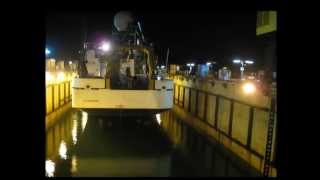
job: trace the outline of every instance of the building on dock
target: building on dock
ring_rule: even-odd
[[[276,53],[276,43],[277,21],[277,12],[275,11],[258,11],[257,13],[257,17],[256,34],[258,42],[258,56],[261,61],[263,66],[265,70],[265,74],[266,78],[270,80],[271,79],[275,80],[276,78],[276,64],[277,60]]]

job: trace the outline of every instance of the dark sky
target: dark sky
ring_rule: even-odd
[[[174,63],[182,63],[192,60],[197,61],[205,60],[212,57],[221,64],[228,64],[235,58],[256,59],[256,36],[255,31],[256,27],[256,12],[239,12],[195,13],[164,13],[156,12],[158,13],[135,12],[136,17],[140,20],[145,37],[153,41],[162,61],[165,58],[167,46],[170,48],[170,53],[169,62]],[[63,59],[68,58],[77,58],[77,53],[81,47],[83,28],[83,17],[86,17],[88,37],[90,41],[97,38],[110,35],[113,22],[113,16],[118,12],[113,12],[79,13],[49,13],[47,17],[47,24],[46,29],[47,35],[46,46],[51,48],[55,57]]]

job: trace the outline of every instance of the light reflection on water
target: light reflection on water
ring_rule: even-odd
[[[54,176],[55,168],[55,163],[51,160],[46,160],[45,164],[46,176],[48,177],[52,177]]]
[[[156,119],[159,125],[161,124],[161,116],[158,112],[158,114],[156,114]]]
[[[73,174],[77,172],[77,157],[74,155],[73,154],[71,161],[71,173],[73,173]]]
[[[53,176],[196,176],[217,176],[211,171],[221,171],[225,172],[227,170],[212,170],[214,165],[208,165],[211,167],[204,167],[205,172],[199,172],[193,168],[197,166],[201,167],[201,164],[208,164],[206,159],[204,162],[184,160],[181,154],[172,151],[172,146],[161,133],[160,128],[160,124],[169,120],[174,121],[175,116],[169,115],[171,112],[160,113],[148,119],[141,118],[131,119],[108,118],[91,116],[85,112],[71,110],[64,119],[58,122],[52,129],[47,131],[47,147],[46,176],[52,177]],[[221,164],[227,164],[221,158],[217,161]],[[196,159],[201,159],[201,152],[198,156],[196,152]],[[63,125],[64,133],[59,130]]]
[[[88,119],[88,113],[86,112],[82,112],[82,116],[81,123],[82,132],[83,132],[86,126]]]
[[[67,158],[67,146],[65,142],[65,141],[62,140],[60,144],[59,150],[59,154],[62,159],[66,160]]]
[[[73,123],[72,128],[72,141],[75,146],[77,142],[77,126],[78,128],[77,120],[75,119],[71,122]]]
[[[151,167],[143,167],[146,165],[146,161],[151,162],[149,157],[147,157],[149,152],[152,152],[149,156],[154,156],[157,160],[157,156],[166,148],[158,148],[159,142],[154,142],[155,146],[152,145],[152,142],[147,142],[146,150],[143,153],[143,149],[136,140],[144,141],[143,137],[148,130],[143,128],[137,129],[138,127],[132,128],[136,130],[130,131],[131,127],[127,127],[121,128],[119,123],[113,123],[114,120],[120,121],[116,117],[111,119],[103,117],[89,117],[88,113],[80,111],[75,111],[71,110],[65,117],[65,119],[57,121],[57,124],[47,131],[47,159],[52,159],[46,162],[46,176],[66,176],[60,173],[68,171],[73,176],[89,175],[90,176],[100,175],[105,176],[109,176],[108,172],[98,172],[99,166],[103,169],[103,167],[110,166],[109,169],[111,175],[122,176],[121,171],[126,172],[136,173],[137,176],[143,176],[144,171],[150,170],[149,175],[152,175],[153,171]],[[120,168],[111,168],[116,165],[123,166],[128,165],[132,170],[120,170]],[[141,118],[137,118],[141,122],[139,125],[147,127],[152,126],[152,123],[143,123],[145,119]],[[138,165],[137,162],[141,163],[140,174],[134,167]],[[156,135],[152,135],[155,141],[164,140]],[[146,152],[146,158],[138,158]],[[127,124],[133,127],[131,124],[137,121],[133,120]],[[58,170],[62,168],[71,168],[68,170]],[[63,133],[59,133],[61,129],[65,129]],[[92,172],[86,173],[90,167]],[[153,155],[154,151],[160,151]],[[122,158],[121,154],[125,154]],[[131,176],[128,174],[124,176]],[[157,148],[154,150],[151,148]],[[96,163],[90,163],[91,161]],[[156,165],[158,163],[152,163]],[[156,166],[154,169],[158,169]],[[122,123],[126,125],[127,123]]]

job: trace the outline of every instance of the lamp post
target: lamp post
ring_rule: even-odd
[[[189,74],[190,74],[192,70],[192,66],[193,67],[196,65],[193,63],[187,63],[187,65],[189,68]]]
[[[51,54],[51,52],[47,47],[45,50],[45,55],[47,56]]]
[[[241,64],[240,69],[241,75],[241,79],[244,79],[244,66],[248,64],[253,64],[254,62],[250,60],[246,60],[244,61],[239,59],[235,59],[234,61],[233,59],[233,63],[237,64]]]

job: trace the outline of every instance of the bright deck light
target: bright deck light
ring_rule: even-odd
[[[98,48],[105,52],[110,50],[110,46],[111,48],[110,43],[104,42],[103,42],[100,48]]]
[[[232,61],[234,62],[232,63],[240,63],[242,61],[238,59],[236,59]]]
[[[48,55],[52,52],[47,48],[45,50],[45,54]]]
[[[244,87],[242,87],[245,94],[253,94],[256,90],[256,88],[254,84],[249,82],[246,83],[242,86]]]
[[[248,64],[253,64],[254,62],[250,60],[246,60],[245,63]]]

